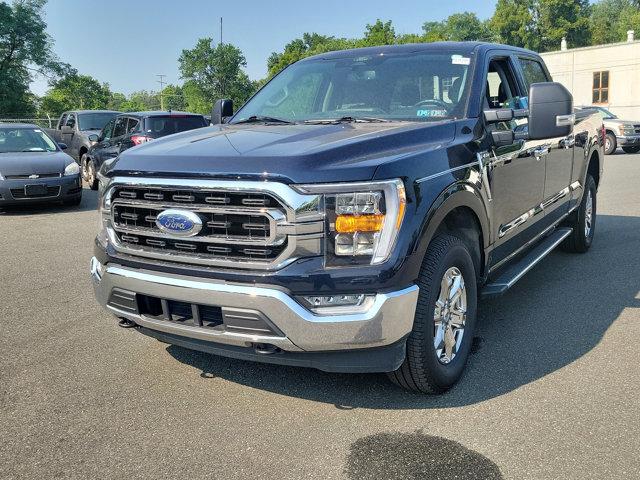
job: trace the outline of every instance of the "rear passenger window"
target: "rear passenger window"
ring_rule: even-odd
[[[536,83],[541,83],[549,81],[544,70],[542,66],[538,61],[530,59],[524,58],[519,59],[527,89],[528,90],[531,84]]]
[[[130,118],[128,119],[127,130],[126,128],[127,133],[131,133],[137,130],[137,128],[139,124],[139,119]]]
[[[119,117],[121,118],[117,118],[114,129],[113,133],[113,137],[116,138],[121,136],[125,134],[126,129],[127,119],[126,117]]]

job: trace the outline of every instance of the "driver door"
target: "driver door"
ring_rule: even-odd
[[[543,200],[545,179],[545,166],[544,155],[538,146],[523,140],[516,140],[514,144],[497,148],[492,146],[484,154],[491,201],[492,217],[492,239],[494,246],[490,259],[491,265],[496,265],[537,236],[541,232],[543,215],[541,205]],[[509,54],[493,56],[486,66],[484,109],[519,108],[519,102],[522,95],[521,88],[517,82],[516,65]],[[509,129],[518,132],[524,128],[520,119],[487,126],[488,134],[494,129],[503,130]]]

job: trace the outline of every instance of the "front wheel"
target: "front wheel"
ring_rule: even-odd
[[[604,152],[607,156],[612,154],[616,151],[617,147],[617,140],[614,134],[610,132],[607,132],[605,137],[605,141]]]
[[[418,282],[420,290],[415,316],[413,329],[407,340],[406,359],[399,369],[388,374],[392,381],[405,389],[432,394],[444,392],[456,383],[461,376],[468,358],[475,328],[477,305],[477,287],[475,270],[471,255],[465,244],[457,237],[450,235],[439,235],[430,244],[422,264]]]
[[[597,190],[595,181],[591,175],[587,174],[585,185],[585,190],[580,204],[577,210],[572,213],[567,223],[573,230],[563,243],[562,247],[565,251],[579,253],[584,253],[588,251],[592,244],[595,232],[597,204],[596,199]]]
[[[91,190],[98,190],[98,180],[95,165],[92,159],[87,159],[85,165],[86,165],[85,169],[86,173],[85,176],[85,180]]]
[[[640,146],[631,146],[629,147],[622,147],[623,151],[628,154],[634,154],[640,152]]]

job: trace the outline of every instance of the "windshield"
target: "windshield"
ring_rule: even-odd
[[[42,130],[33,128],[0,128],[0,153],[31,152],[52,152],[57,151],[57,147],[53,140],[46,135]]]
[[[333,119],[368,117],[386,120],[411,121],[435,121],[462,117],[465,113],[468,91],[468,75],[471,61],[469,57],[452,51],[445,53],[441,52],[417,53],[398,55],[375,55],[347,58],[306,60],[292,65],[280,73],[240,109],[231,122],[236,123],[252,118],[267,118],[298,122]]]
[[[600,107],[598,107],[599,112],[603,118],[604,119],[616,119],[617,117],[616,115],[604,108]]]
[[[101,130],[105,126],[107,122],[117,115],[117,113],[101,112],[103,113],[86,113],[78,115],[79,123],[79,128],[81,131],[90,130]]]

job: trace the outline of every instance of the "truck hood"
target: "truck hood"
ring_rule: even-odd
[[[20,152],[18,153],[0,153],[0,172],[3,176],[24,175],[40,174],[63,173],[66,166],[73,160],[66,154],[62,152]]]
[[[435,123],[401,122],[377,123],[358,123],[319,125],[266,125],[262,124],[226,125],[207,127],[162,138],[125,151],[107,169],[106,174],[173,177],[241,178],[278,180],[288,183],[308,183],[332,181],[359,181],[372,179],[378,166],[424,149],[450,142],[454,139],[455,127],[451,121]]]
[[[617,119],[604,119],[603,122],[605,126],[611,126],[615,125],[617,126],[624,125],[628,125],[632,126],[636,125],[640,125],[640,121],[636,121]]]

